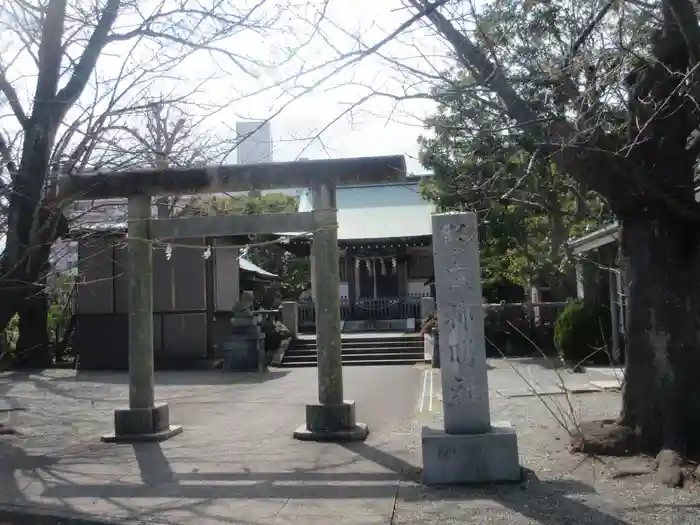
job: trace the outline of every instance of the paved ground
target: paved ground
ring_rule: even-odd
[[[45,509],[56,513],[137,519],[139,523],[217,524],[437,524],[575,524],[617,525],[630,523],[679,524],[700,523],[700,510],[694,489],[674,490],[657,488],[650,476],[617,479],[612,475],[616,468],[639,467],[639,460],[630,465],[584,462],[566,452],[566,435],[555,419],[566,420],[572,411],[583,417],[613,416],[618,408],[618,393],[506,397],[500,392],[524,387],[520,375],[549,389],[560,380],[547,364],[524,360],[517,363],[518,374],[502,361],[493,361],[489,374],[493,418],[510,420],[518,429],[523,466],[530,472],[524,484],[464,489],[426,489],[417,483],[421,463],[419,433],[421,424],[440,425],[439,374],[424,367],[346,367],[346,397],[357,401],[358,416],[374,430],[366,443],[346,446],[295,442],[290,434],[303,419],[304,403],[316,397],[316,369],[297,369],[271,372],[265,376],[228,374],[219,371],[158,374],[158,399],[169,401],[174,421],[184,425],[185,433],[165,443],[135,446],[101,444],[98,436],[111,428],[112,409],[126,403],[125,375],[63,372],[0,378],[0,398],[9,406],[26,406],[27,412],[12,412],[10,418],[24,435],[0,438],[0,504]],[[573,388],[610,375],[596,372],[563,376]]]

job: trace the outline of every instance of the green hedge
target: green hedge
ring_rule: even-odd
[[[610,364],[611,338],[612,328],[609,307],[596,302],[592,303],[585,302],[581,299],[575,299],[568,304],[556,320],[554,334],[554,343],[563,361],[573,367],[586,363],[599,364]]]

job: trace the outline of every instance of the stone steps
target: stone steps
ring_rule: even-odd
[[[342,355],[351,358],[356,355],[375,355],[379,354],[388,355],[393,355],[397,354],[401,355],[408,354],[423,354],[423,349],[420,347],[397,346],[393,347],[366,347],[342,348]],[[317,352],[316,348],[304,347],[306,348],[295,348],[288,350],[286,356],[316,356]]]
[[[407,338],[399,339],[395,340],[388,340],[388,339],[373,341],[343,340],[342,345],[343,350],[347,350],[373,348],[399,349],[408,348],[423,348],[423,340],[415,340]],[[296,349],[316,349],[316,341],[298,341],[293,344]]]
[[[344,336],[342,340],[342,357],[343,365],[350,366],[391,365],[411,365],[424,362],[423,338],[414,336],[378,337],[352,337]],[[302,339],[292,343],[285,356],[280,367],[314,367],[317,363],[317,351],[315,339]]]

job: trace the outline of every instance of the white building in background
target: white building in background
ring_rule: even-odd
[[[273,146],[271,132],[271,126],[269,121],[242,121],[236,123],[237,142],[238,140],[237,153],[237,164],[256,164],[260,163],[273,162]]]
[[[238,145],[236,149],[237,153],[237,164],[256,164],[261,163],[274,162],[273,142],[270,121],[239,121],[236,125],[236,129]],[[303,192],[304,188],[295,188],[291,189],[268,190],[260,192],[263,194],[276,193],[297,197]],[[308,160],[303,157],[298,160]]]

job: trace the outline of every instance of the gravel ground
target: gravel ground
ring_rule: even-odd
[[[700,485],[689,481],[683,489],[668,489],[655,483],[653,473],[639,474],[651,470],[651,458],[587,458],[569,453],[567,432],[559,425],[552,413],[560,420],[579,421],[615,417],[620,407],[620,393],[594,393],[565,396],[506,398],[492,392],[490,397],[492,420],[510,421],[517,428],[522,466],[526,472],[526,480],[523,484],[463,489],[436,490],[412,485],[402,487],[394,524],[492,524],[507,525],[544,524],[548,525],[569,524],[621,525],[626,524],[700,524]],[[512,370],[496,368],[489,373],[490,384],[511,382],[518,386]],[[441,427],[441,413],[437,410],[431,414],[422,414],[421,423]]]

